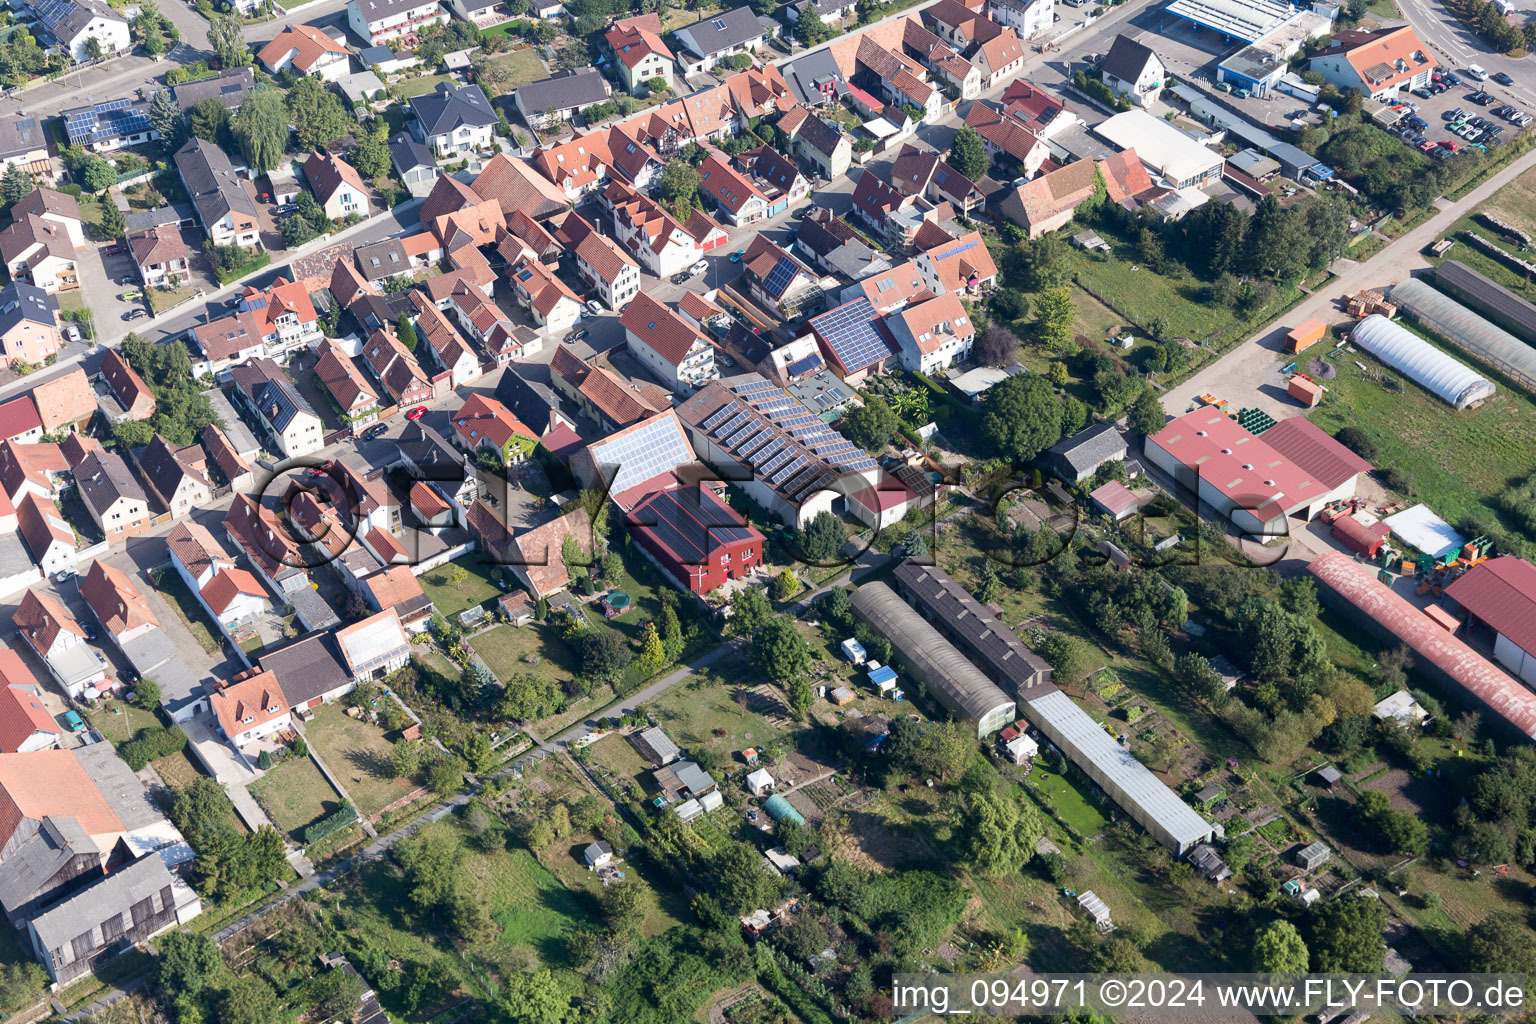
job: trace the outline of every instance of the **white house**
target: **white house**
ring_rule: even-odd
[[[0,651],[0,752],[8,754],[28,753],[50,749],[58,745],[62,731],[42,702],[40,688],[15,650]]]
[[[409,124],[412,134],[440,156],[488,149],[492,144],[493,130],[500,120],[479,85],[454,86],[440,81],[435,92],[410,98],[408,104],[416,119]]]
[[[1012,28],[1021,38],[1028,39],[1050,28],[1054,22],[1055,10],[1055,0],[988,0],[987,13],[991,20],[1002,26]]]
[[[445,24],[449,19],[449,14],[437,0],[349,0],[346,10],[348,23],[352,30],[371,45],[382,45],[391,40],[412,37],[428,24]]]
[[[46,34],[54,39],[73,61],[82,61],[90,59],[93,39],[97,55],[106,56],[131,49],[132,43],[128,20],[100,0],[49,0],[49,2],[29,5]]]
[[[250,673],[213,694],[208,701],[223,734],[237,749],[291,727],[292,723],[291,711],[275,675],[270,670]]]
[[[763,45],[766,30],[750,7],[744,6],[675,30],[674,35],[683,48],[677,59],[687,74],[692,75],[709,70],[726,57],[755,51]]]
[[[70,697],[78,699],[90,688],[101,690],[106,689],[112,671],[104,657],[88,643],[84,629],[58,599],[46,592],[29,590],[23,596],[13,618],[16,631],[46,666]]]
[[[956,293],[947,293],[916,304],[909,304],[886,316],[885,323],[897,342],[903,368],[929,374],[957,364],[968,356],[974,343],[975,331]]]
[[[640,291],[641,278],[639,265],[623,248],[611,239],[592,229],[576,246],[575,253],[578,270],[595,288],[602,303],[616,312],[623,310]]]
[[[641,292],[624,310],[621,321],[625,329],[627,347],[653,374],[674,390],[695,388],[719,377],[712,346],[687,323],[650,295]]]
[[[176,153],[174,158],[180,177],[209,237],[216,246],[235,245],[255,248],[260,245],[260,231],[255,203],[242,186],[229,159],[219,147],[199,138],[192,138]]]
[[[1117,35],[1101,64],[1103,83],[1115,92],[1125,96],[1135,105],[1145,108],[1150,106],[1159,95],[1166,77],[1164,65],[1149,47],[1124,35]]]
[[[310,25],[299,24],[288,26],[258,52],[257,59],[273,76],[288,68],[298,74],[316,76],[328,81],[333,81],[349,73],[351,65],[350,53],[346,46],[320,29]]]

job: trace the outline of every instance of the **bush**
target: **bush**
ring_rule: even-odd
[[[1346,426],[1335,433],[1335,439],[1362,458],[1374,462],[1379,456],[1379,451],[1376,445],[1371,439],[1361,428],[1353,426]]]
[[[330,836],[356,821],[358,817],[356,810],[350,802],[344,802],[340,808],[325,818],[306,826],[303,832],[303,841],[306,846],[312,845]]]
[[[141,730],[130,740],[118,748],[118,753],[134,772],[139,772],[151,761],[179,752],[185,748],[188,738],[178,726],[164,727],[147,727]]]

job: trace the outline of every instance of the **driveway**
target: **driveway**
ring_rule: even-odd
[[[89,309],[93,312],[99,341],[114,341],[130,332],[134,325],[122,319],[125,314],[134,309],[149,311],[144,299],[123,302],[117,297],[131,289],[142,291],[134,263],[130,255],[105,256],[103,246],[88,243],[76,253],[83,296]],[[117,284],[117,280],[130,280],[128,285]]]

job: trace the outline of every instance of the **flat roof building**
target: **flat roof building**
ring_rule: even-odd
[[[1224,162],[1223,157],[1164,120],[1139,109],[1113,115],[1094,129],[1099,136],[1122,150],[1133,149],[1145,165],[1175,188],[1197,187],[1203,182],[1220,178]]]

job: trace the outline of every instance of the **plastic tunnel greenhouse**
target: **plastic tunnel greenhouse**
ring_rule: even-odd
[[[1507,375],[1526,390],[1536,392],[1536,348],[1501,328],[1478,313],[1418,279],[1408,279],[1391,288],[1391,300],[1425,326],[1474,358]]]
[[[1459,410],[1494,395],[1495,385],[1472,369],[1400,325],[1379,314],[1372,314],[1356,325],[1351,334],[1352,341],[1390,367],[1398,371]],[[1393,289],[1393,301],[1402,301],[1396,292],[1400,285]]]

